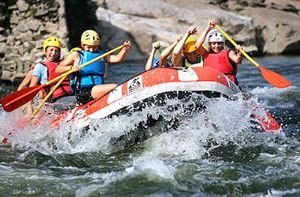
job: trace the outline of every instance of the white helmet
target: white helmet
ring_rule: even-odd
[[[211,33],[208,37],[208,43],[213,42],[221,42],[225,43],[225,40],[222,34],[218,32],[215,32]]]

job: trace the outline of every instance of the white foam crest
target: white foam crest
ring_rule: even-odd
[[[130,130],[135,129],[138,123],[147,119],[147,115],[150,113],[157,117],[156,108],[149,108],[144,110],[133,113],[130,116],[126,115],[115,116],[111,118],[100,119],[94,120],[89,120],[88,128],[84,129],[77,129],[83,127],[77,124],[76,120],[71,123],[64,123],[64,126],[55,131],[49,132],[47,133],[52,135],[48,137],[50,143],[44,145],[44,147],[40,147],[39,151],[43,150],[49,152],[45,154],[54,153],[65,153],[72,154],[82,152],[94,152],[99,151],[105,153],[110,153],[113,148],[111,143],[113,139],[117,138],[129,132]]]
[[[193,159],[198,158],[206,153],[206,149],[203,145],[202,136],[205,140],[205,136],[210,132],[203,132],[203,135],[199,135],[198,130],[184,130],[189,129],[188,127],[182,128],[181,127],[177,130],[171,131],[169,133],[165,133],[159,136],[151,138],[146,142],[147,152],[143,154],[153,157],[158,156],[164,158],[168,158],[173,157],[180,158],[180,157],[184,158]]]
[[[25,126],[21,127],[17,127],[12,131],[12,135],[9,136],[9,141],[12,145],[13,147],[17,147],[21,149],[29,149],[38,150],[41,152],[48,152],[52,145],[51,142],[53,138],[53,133],[55,132],[55,128],[51,127],[50,123],[51,117],[49,116],[45,116],[42,121],[41,121],[37,124],[28,124]]]
[[[15,169],[10,166],[6,165],[3,165],[3,162],[1,162],[0,169],[1,176],[6,175],[4,176],[8,176],[13,173]]]
[[[5,112],[1,110],[0,113],[0,136],[2,140],[5,136],[6,136],[8,132],[6,126],[6,119]]]
[[[159,115],[163,115],[166,120],[172,119],[175,115],[183,113],[184,108],[180,108],[179,110],[175,111],[171,111],[167,108],[176,104],[175,100],[169,100],[166,105],[162,106],[151,106],[147,107],[141,111],[134,112],[129,110],[129,114],[125,115],[115,116],[111,118],[91,120],[89,124],[89,128],[85,131],[78,129],[74,129],[81,126],[76,126],[76,121],[70,125],[59,129],[56,133],[55,139],[59,139],[60,140],[55,142],[57,148],[60,152],[69,153],[85,152],[89,152],[100,151],[104,153],[109,153],[118,147],[112,147],[113,140],[125,135],[132,130],[136,129],[138,124],[143,121],[145,122],[151,113],[152,118],[158,118]]]
[[[271,136],[267,136],[266,132],[261,134],[259,135],[261,139],[260,143],[266,143],[268,147],[272,148],[277,151],[276,152],[270,153],[260,153],[259,158],[260,162],[265,164],[266,165],[279,165],[281,169],[285,166],[291,170],[294,169],[298,172],[300,171],[299,162],[300,164],[300,157],[298,153],[300,152],[299,141],[298,143],[297,139],[291,138],[287,138],[284,134],[278,133],[274,135],[274,134]],[[293,154],[290,153],[292,152]]]
[[[286,92],[294,89],[295,87],[291,86],[293,87],[284,88],[268,87],[264,86],[266,87],[257,87],[251,90],[250,92],[253,94],[261,95],[266,96],[270,96],[275,97],[273,96],[278,96],[278,99],[280,95]]]
[[[160,177],[164,179],[170,179],[174,180],[174,176],[176,171],[174,167],[157,158],[140,157],[136,159],[135,159],[133,163],[133,167],[128,168],[127,167],[126,172],[138,174],[144,174],[150,179],[157,179],[157,177]]]
[[[1,124],[1,134],[2,136],[7,138],[9,142],[13,147],[17,147],[22,149],[30,147],[31,145],[36,143],[37,142],[41,142],[43,138],[47,136],[49,131],[50,131],[50,125],[49,120],[45,117],[46,119],[42,121],[41,120],[39,124],[34,124],[35,118],[31,123],[33,124],[28,124],[29,121],[27,119],[22,111],[18,109],[14,111],[9,113],[3,112],[1,116],[1,121],[5,122],[5,124]]]
[[[251,113],[252,113],[249,103],[245,101],[242,99],[242,95],[240,95],[240,96],[237,100],[233,101],[229,101],[224,98],[216,99],[217,100],[212,100],[208,103],[207,108],[207,112],[208,120],[223,132],[226,133],[232,134],[233,137],[240,134],[244,129],[249,128],[250,124],[249,122]]]
[[[250,91],[251,94],[254,95],[259,98],[259,99],[264,101],[262,104],[268,108],[281,108],[283,109],[292,108],[297,100],[300,101],[299,98],[299,88],[295,86],[290,86],[292,87],[285,88],[265,87],[262,88],[258,87]],[[286,100],[283,103],[282,100]]]
[[[238,95],[235,101],[224,99],[226,98],[210,99],[204,99],[203,96],[196,95],[192,95],[191,99],[184,99],[180,100],[174,99],[167,100],[162,106],[150,106],[140,111],[135,112],[131,111],[127,114],[104,119],[90,120],[89,128],[85,129],[77,129],[82,127],[80,121],[75,121],[71,123],[64,123],[63,126],[56,130],[50,126],[51,117],[49,117],[39,125],[30,125],[23,129],[13,131],[17,133],[10,138],[12,144],[23,148],[32,148],[44,154],[63,153],[71,154],[82,152],[96,152],[111,153],[117,147],[112,147],[113,140],[125,135],[130,131],[136,128],[139,123],[147,120],[149,114],[155,118],[162,114],[166,120],[171,120],[175,117],[179,118],[180,123],[177,129],[169,128],[168,132],[160,134],[155,132],[153,136],[147,140],[145,144],[151,154],[158,155],[181,156],[189,158],[198,158],[208,153],[207,144],[212,141],[218,144],[225,144],[229,141],[240,143],[243,132],[253,126],[250,122],[250,116],[252,112],[252,99],[247,101],[243,100],[242,95]],[[198,111],[196,104],[198,101],[205,102],[205,111]],[[1,121],[7,120],[7,113],[4,119],[1,115]],[[159,127],[154,129],[160,130]],[[119,150],[123,148],[119,146]]]
[[[176,157],[180,159],[197,159],[209,153],[209,150],[224,144],[226,145],[229,141],[234,142],[239,146],[242,146],[241,142],[245,136],[243,132],[251,126],[250,119],[251,112],[243,100],[239,99],[236,101],[228,101],[224,98],[212,100],[206,103],[206,108],[205,112],[197,113],[190,117],[185,119],[179,127],[175,130],[171,130],[171,131],[149,139],[144,143],[148,150],[143,154],[154,157],[156,156],[165,157]],[[215,145],[211,145],[212,141]],[[208,144],[211,146],[209,149]]]
[[[105,190],[106,187],[111,184],[128,178],[132,178],[140,176],[145,177],[149,180],[154,180],[167,179],[174,180],[175,168],[158,159],[152,158],[151,159],[142,157],[138,157],[138,158],[133,160],[133,162],[131,166],[124,169],[125,170],[111,172],[107,173],[86,173],[85,176],[93,179],[94,184],[86,186],[80,187],[76,192],[76,196],[90,196],[94,192],[103,189]]]
[[[163,114],[166,119],[176,117],[184,117],[176,131],[171,129],[168,133],[163,133],[157,136],[151,137],[146,143],[151,153],[155,155],[161,155],[178,156],[183,155],[189,158],[195,158],[208,153],[208,149],[205,147],[210,140],[215,141],[220,144],[236,140],[243,130],[250,127],[250,110],[242,99],[235,101],[228,101],[224,98],[210,100],[206,104],[206,112],[183,113],[188,109],[195,107],[193,101],[188,101],[184,103],[172,100],[168,101],[163,107],[150,107],[137,112],[132,113],[131,116],[123,115],[116,117],[91,121],[89,128],[84,135],[81,130],[72,130],[76,121],[69,127],[64,127],[55,132],[55,140],[56,153],[66,153],[89,152],[100,151],[106,153],[111,153],[111,140],[126,134],[130,130],[135,128],[138,123],[147,119],[148,114],[156,116]],[[176,110],[169,110],[168,107],[177,105],[181,106]],[[182,107],[182,103],[188,108]]]
[[[6,112],[1,110],[0,121],[1,122],[0,129],[0,134],[4,136],[6,136],[10,129],[15,127],[17,125],[18,121],[24,118],[24,115],[22,111],[17,109],[18,110],[16,110],[12,112]]]
[[[283,191],[274,189],[271,189],[267,191],[267,195],[265,195],[263,196],[270,197],[284,196],[288,195],[286,196],[292,195],[293,197],[293,193],[296,197],[298,193],[299,195],[300,189],[292,189]]]

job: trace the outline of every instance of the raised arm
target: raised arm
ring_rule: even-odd
[[[196,27],[194,26],[190,26],[187,31],[183,36],[182,39],[178,42],[173,51],[172,58],[172,63],[174,67],[180,67],[182,64],[182,60],[181,51],[185,43],[185,42],[187,39],[191,34],[195,34],[197,31]]]
[[[175,47],[182,38],[184,36],[180,35],[179,35],[176,40],[176,41],[171,44],[171,45],[164,49],[160,55],[160,66],[162,67],[166,67],[167,65],[167,60],[168,56],[172,53]]]
[[[110,55],[106,57],[107,62],[110,63],[117,63],[122,62],[125,58],[126,55],[128,51],[131,47],[131,42],[129,41],[124,41],[123,46],[124,46],[117,55]]]
[[[200,52],[200,53],[203,57],[208,51],[207,49],[203,47],[203,44],[208,33],[215,25],[216,23],[217,25],[217,21],[213,19],[208,22],[208,24],[205,29],[200,36],[196,43],[196,47]]]
[[[160,42],[155,42],[152,44],[152,48],[150,54],[148,58],[145,66],[145,70],[147,70],[151,69],[152,64],[154,57],[155,53],[161,46]]]

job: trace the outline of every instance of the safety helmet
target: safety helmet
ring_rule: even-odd
[[[81,38],[81,44],[84,45],[96,46],[100,45],[100,38],[99,34],[96,31],[92,30],[87,30],[83,32]]]
[[[69,53],[71,53],[75,51],[79,51],[83,50],[79,47],[75,47],[71,49]]]
[[[208,43],[213,42],[220,42],[225,43],[225,40],[222,34],[218,32],[211,32],[213,33],[209,34],[208,39]]]
[[[183,47],[183,53],[190,53],[196,51],[196,47],[195,45],[198,38],[198,36],[196,35],[190,35],[185,42],[185,43]]]
[[[60,41],[57,37],[52,36],[47,38],[46,38],[43,43],[43,54],[47,53],[46,52],[46,48],[51,46],[52,47],[56,47],[60,49],[61,49],[62,45]]]

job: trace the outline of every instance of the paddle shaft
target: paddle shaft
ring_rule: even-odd
[[[109,51],[89,61],[81,65],[80,64],[80,69],[81,69],[86,66],[95,62],[115,52],[116,51],[117,51],[123,48],[125,46],[121,45],[117,47],[116,48]],[[57,77],[51,80],[46,83],[45,82],[45,86],[51,85],[52,84],[58,81],[62,78],[71,74],[77,71],[71,70],[68,71]]]
[[[223,34],[225,38],[226,36],[226,39],[230,41],[236,48],[238,44],[233,40],[232,40],[230,36],[219,27],[220,26],[216,24],[215,26],[217,30],[221,32],[222,36]],[[244,56],[245,57],[253,64],[258,67],[259,67],[259,64],[250,57],[243,49],[239,49],[239,50]]]
[[[70,70],[61,75],[49,81],[44,84],[34,87],[28,87],[8,95],[2,98],[1,103],[4,110],[8,112],[12,111],[18,108],[29,101],[32,100],[37,93],[44,88],[49,85],[51,85],[54,83],[76,71],[72,70]],[[81,65],[80,64],[80,69],[104,57],[113,53],[118,50],[122,49],[125,46],[121,45],[117,47],[85,63]]]
[[[262,75],[264,79],[270,83],[272,85],[279,88],[283,88],[291,86],[291,82],[282,76],[275,72],[267,69],[262,66],[252,59],[244,50],[240,48],[239,50],[243,55],[245,57],[254,65],[260,70]],[[237,46],[236,42],[231,39],[229,35],[224,32],[221,27],[216,24],[215,25],[216,29],[221,32],[223,36],[225,36],[236,48]]]
[[[32,115],[33,116],[37,114],[37,113],[43,105],[50,97],[53,93],[61,84],[65,79],[67,76],[65,76],[61,78],[51,90],[42,101],[34,111]]]

